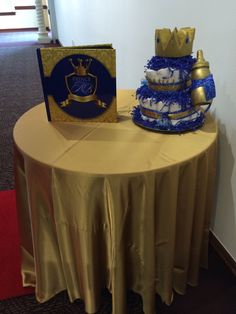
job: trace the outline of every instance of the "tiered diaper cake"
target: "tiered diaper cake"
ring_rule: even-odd
[[[157,29],[155,34],[156,56],[154,56],[148,61],[145,71],[145,80],[142,81],[142,85],[137,89],[136,94],[139,104],[132,112],[133,122],[140,126],[154,131],[173,132],[182,132],[197,129],[203,125],[205,118],[205,113],[210,107],[212,100],[215,96],[215,87],[213,78],[209,70],[209,63],[204,59],[202,50],[197,51],[197,60],[191,56],[193,43],[195,32],[195,28],[182,28],[178,30],[176,28],[172,31],[169,29]]]

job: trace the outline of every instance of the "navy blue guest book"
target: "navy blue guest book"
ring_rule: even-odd
[[[47,114],[48,121],[57,121],[76,122],[80,121],[107,122],[117,122],[116,91],[116,52],[109,43],[104,45],[97,45],[70,47],[42,48],[37,49],[37,53]]]

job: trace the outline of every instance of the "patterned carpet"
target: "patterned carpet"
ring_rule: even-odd
[[[66,292],[62,292],[47,302],[40,304],[36,301],[33,295],[24,296],[3,301],[0,301],[0,314],[30,314],[34,313],[45,314],[85,314],[84,305],[83,300],[77,300],[72,303],[69,301],[68,296]],[[129,292],[127,296],[128,304],[128,314],[142,314],[142,303],[141,298],[137,295],[131,292]],[[101,295],[101,307],[97,314],[112,314],[112,298],[110,293],[106,290],[104,290]],[[160,314],[165,312],[161,311]]]
[[[0,171],[1,175],[0,190],[14,189],[13,170],[12,132],[14,125],[17,120],[25,111],[43,101],[43,96],[36,55],[36,48],[41,46],[19,46],[15,47],[1,47],[0,50],[0,126]]]
[[[34,313],[47,314],[67,314],[71,313],[80,314],[85,313],[84,309],[84,305],[81,300],[77,300],[73,303],[70,303],[66,292],[62,292],[55,297],[49,301],[43,304],[39,304],[32,295],[27,296],[23,296],[19,298],[16,298],[0,302],[0,314],[30,314]],[[111,313],[111,297],[107,293],[103,293],[102,299],[104,304],[98,314],[106,314]],[[143,312],[136,312],[138,314]],[[134,314],[135,312],[131,312]]]

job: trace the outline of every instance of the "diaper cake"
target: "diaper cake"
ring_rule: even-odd
[[[202,50],[198,50],[196,58],[191,55],[192,51],[195,29],[190,27],[178,29],[176,28],[172,31],[169,29],[157,29],[155,33],[155,54],[147,63],[145,70],[145,78],[136,92],[136,96],[139,103],[134,109],[132,113],[132,118],[135,124],[150,130],[156,131],[177,133],[186,131],[195,130],[203,125],[205,118],[205,114],[211,106],[212,101],[215,96],[215,87],[213,77],[209,69],[209,64],[204,58]]]

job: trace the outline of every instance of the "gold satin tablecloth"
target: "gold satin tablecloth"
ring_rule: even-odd
[[[63,290],[67,290],[71,301],[81,297],[85,303],[85,308],[88,313],[95,313],[99,308],[101,291],[105,286],[112,292],[113,306],[113,314],[126,314],[126,289],[132,289],[143,297],[143,309],[146,314],[154,314],[155,293],[158,293],[166,304],[171,304],[174,291],[184,295],[187,284],[198,285],[199,266],[207,266],[207,258],[209,219],[213,193],[216,162],[217,127],[209,115],[203,129],[183,134],[164,134],[147,131],[133,124],[130,117],[130,111],[136,102],[132,91],[118,91],[118,123],[51,123],[47,121],[45,106],[41,104],[26,112],[17,122],[14,129],[16,185],[21,241],[23,286],[35,286],[37,301],[44,302]]]

